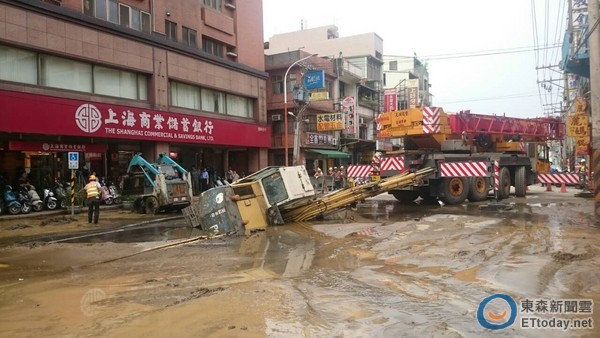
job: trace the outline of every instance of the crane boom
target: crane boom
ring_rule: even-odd
[[[564,138],[564,123],[558,118],[548,117],[527,119],[494,115],[474,114],[469,111],[463,111],[449,116],[450,126],[453,133],[458,134],[462,134],[466,132],[469,136],[473,137],[480,134],[489,134],[513,136],[518,135],[524,141],[544,141]]]

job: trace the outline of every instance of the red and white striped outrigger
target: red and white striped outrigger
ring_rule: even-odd
[[[490,177],[489,167],[490,163],[485,161],[470,161],[468,162],[444,162],[440,163],[439,174],[440,177]],[[395,156],[382,159],[381,168],[382,175],[385,175],[392,171],[400,173],[404,172],[409,169],[405,164],[405,158],[401,156]]]
[[[371,175],[372,169],[373,169],[371,165],[348,165],[346,173],[346,177],[355,179],[360,178],[369,178]]]

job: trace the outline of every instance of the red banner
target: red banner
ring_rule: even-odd
[[[224,120],[211,117],[205,117],[95,102],[91,102],[0,90],[0,131],[23,133],[80,136],[88,137],[148,140],[156,141],[256,147],[271,147],[270,126]]]
[[[394,111],[397,110],[397,97],[396,90],[395,88],[393,89],[385,89],[384,94],[384,112]]]
[[[52,142],[36,142],[14,141],[9,141],[8,146],[8,150],[15,151],[29,151],[52,152],[76,152],[99,153],[103,153],[107,151],[108,147],[106,144],[92,144],[74,143]]]

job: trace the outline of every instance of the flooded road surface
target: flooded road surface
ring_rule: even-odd
[[[200,230],[194,228],[188,227],[183,219],[176,219],[172,217],[168,219],[155,221],[148,223],[133,224],[113,229],[95,230],[64,234],[60,233],[56,234],[37,236],[33,236],[27,239],[18,241],[18,244],[27,245],[36,243],[41,244],[72,243],[104,243],[108,242],[119,243],[133,243],[148,242],[165,241],[182,239],[200,235]]]
[[[454,206],[426,205],[402,205],[386,194],[359,204],[355,211],[342,212],[323,221],[274,227],[248,236],[234,236],[183,242],[196,234],[187,229],[164,225],[137,233],[134,241],[120,240],[85,243],[59,243],[33,246],[10,246],[0,250],[0,325],[7,336],[120,336],[285,337],[474,337],[490,336],[513,337],[600,337],[600,230],[594,226],[593,201],[558,192],[544,192],[539,189],[524,198],[510,198],[500,210],[481,209],[482,203]],[[580,323],[591,320],[593,329],[531,328],[535,325],[557,326],[559,322]],[[494,331],[483,326],[508,323],[507,327]],[[516,305],[513,319],[510,300]],[[483,325],[478,318],[478,309],[483,315]],[[506,295],[509,299],[495,297],[496,293]]]

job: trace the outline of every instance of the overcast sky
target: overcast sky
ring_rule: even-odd
[[[265,41],[275,34],[309,28],[313,28],[332,24],[338,26],[340,37],[373,32],[383,38],[384,55],[416,56],[428,64],[434,106],[442,106],[448,112],[470,109],[473,113],[496,114],[518,117],[538,117],[554,108],[545,105],[558,102],[562,94],[562,82],[546,82],[546,90],[537,81],[560,79],[562,75],[550,69],[538,67],[556,66],[560,60],[560,48],[548,48],[561,44],[566,26],[566,0],[506,0],[500,1],[478,0],[381,0],[359,1],[337,0],[263,0]]]

